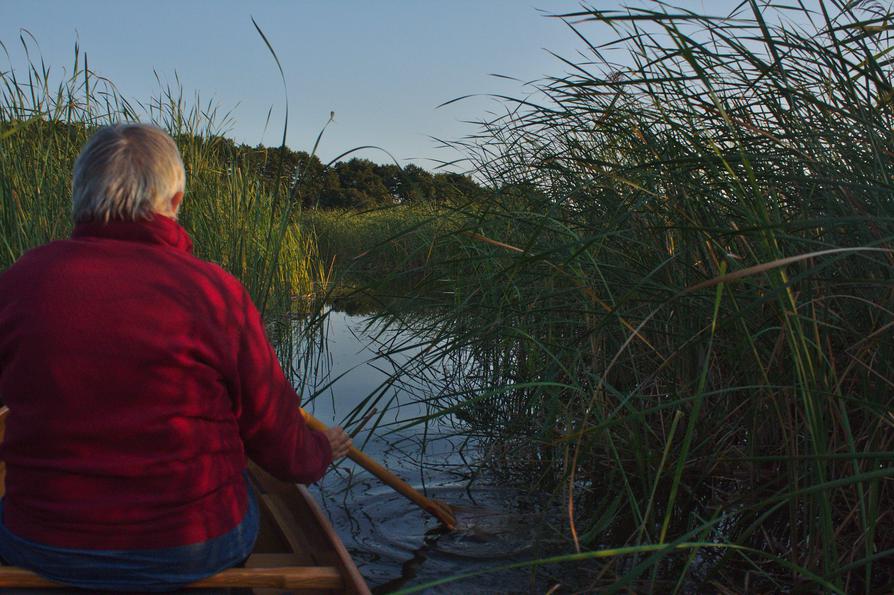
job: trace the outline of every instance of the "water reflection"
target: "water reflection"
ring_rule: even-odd
[[[306,406],[316,416],[328,424],[343,423],[348,427],[374,406],[378,409],[376,431],[364,431],[354,439],[362,449],[426,495],[454,506],[459,526],[455,532],[443,532],[437,521],[347,459],[313,488],[369,584],[378,592],[553,554],[563,548],[562,538],[552,527],[561,526],[561,506],[551,500],[496,485],[475,464],[480,455],[478,443],[455,432],[452,418],[437,418],[406,428],[408,420],[429,417],[434,411],[426,395],[449,394],[464,363],[421,361],[434,343],[423,338],[382,331],[362,317],[331,311],[320,330],[325,348],[314,354],[309,351],[295,365],[295,374],[303,384],[303,394],[312,396]],[[430,592],[545,591],[554,583],[550,577],[524,569],[483,575],[460,583],[451,583]]]

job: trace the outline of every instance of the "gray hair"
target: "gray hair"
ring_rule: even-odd
[[[185,190],[185,173],[181,156],[173,139],[161,129],[148,124],[130,123],[104,127],[94,134],[84,146],[74,164],[72,184],[72,214],[75,222],[99,221],[107,222],[111,219],[133,220],[150,219],[156,213],[176,215],[170,201],[175,194]]]

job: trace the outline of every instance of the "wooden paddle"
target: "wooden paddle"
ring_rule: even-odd
[[[456,518],[449,505],[426,497],[401,479],[396,475],[353,446],[349,450],[347,456],[399,493],[407,498],[440,520],[448,529],[453,530],[456,526]],[[305,410],[301,408],[302,413],[309,427],[318,431],[325,431],[328,427]]]

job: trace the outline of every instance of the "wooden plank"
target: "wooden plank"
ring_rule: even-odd
[[[310,548],[315,563],[322,565],[334,565],[342,570],[345,592],[354,594],[365,595],[370,593],[369,588],[333,527],[305,486],[280,481],[251,462],[249,468],[251,477],[263,494],[264,501],[268,504],[277,524],[293,547]]]
[[[317,524],[323,531],[333,548],[338,559],[338,565],[343,571],[346,592],[358,595],[367,595],[371,593],[367,584],[346,548],[329,521],[305,486],[301,485],[295,485],[297,490],[305,501],[309,513],[315,517]]]
[[[319,524],[318,519],[310,510],[310,506],[315,503],[312,496],[302,494],[298,485],[281,481],[250,462],[249,467],[250,474],[263,495],[262,499],[273,517],[275,523],[293,548],[308,552],[316,565],[337,565],[340,561],[330,534]]]
[[[253,553],[246,561],[244,565],[247,568],[273,568],[293,566],[305,566],[295,554],[289,553]]]
[[[289,553],[291,549],[280,527],[277,526],[273,517],[260,493],[256,491],[260,516],[259,523],[259,533],[252,552],[257,553],[269,554],[277,553]],[[314,563],[310,556],[305,556],[305,559],[297,565],[313,565]]]
[[[228,587],[302,589],[343,589],[344,583],[339,569],[327,566],[323,567],[242,568],[229,569],[208,578],[189,584],[184,588],[215,588]],[[65,585],[47,579],[31,571],[13,567],[2,567],[0,571],[0,587],[41,588],[71,588]]]
[[[344,583],[339,568],[328,566],[305,566],[301,567],[228,569],[216,575],[188,585],[187,588],[226,587],[290,588],[295,589],[304,588],[343,589]]]
[[[272,516],[276,526],[281,530],[292,551],[300,555],[310,557],[314,564],[321,564],[320,556],[322,552],[309,541],[306,529],[299,524],[289,507],[276,494],[265,494],[261,496],[266,508]]]
[[[295,555],[290,553],[257,553],[251,555],[245,563],[245,568],[273,568],[291,566],[301,566],[306,564]],[[272,588],[258,588],[256,587],[250,590],[253,595],[282,595],[284,590]],[[302,589],[302,593],[306,593],[309,595],[333,595],[335,591],[328,589]]]

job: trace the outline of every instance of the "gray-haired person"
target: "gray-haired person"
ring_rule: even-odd
[[[217,266],[191,255],[192,241],[175,219],[184,197],[184,167],[174,141],[160,129],[142,124],[124,124],[101,129],[87,142],[75,164],[72,187],[74,228],[72,237],[30,250],[0,277],[0,393],[10,412],[0,455],[7,465],[6,492],[0,511],[0,556],[8,563],[32,569],[49,578],[83,588],[119,590],[169,590],[238,564],[248,556],[258,531],[257,506],[244,478],[247,456],[280,479],[305,483],[319,480],[332,460],[345,455],[351,439],[338,427],[323,433],[308,429],[298,411],[299,398],[281,370],[255,306],[240,282]]]

